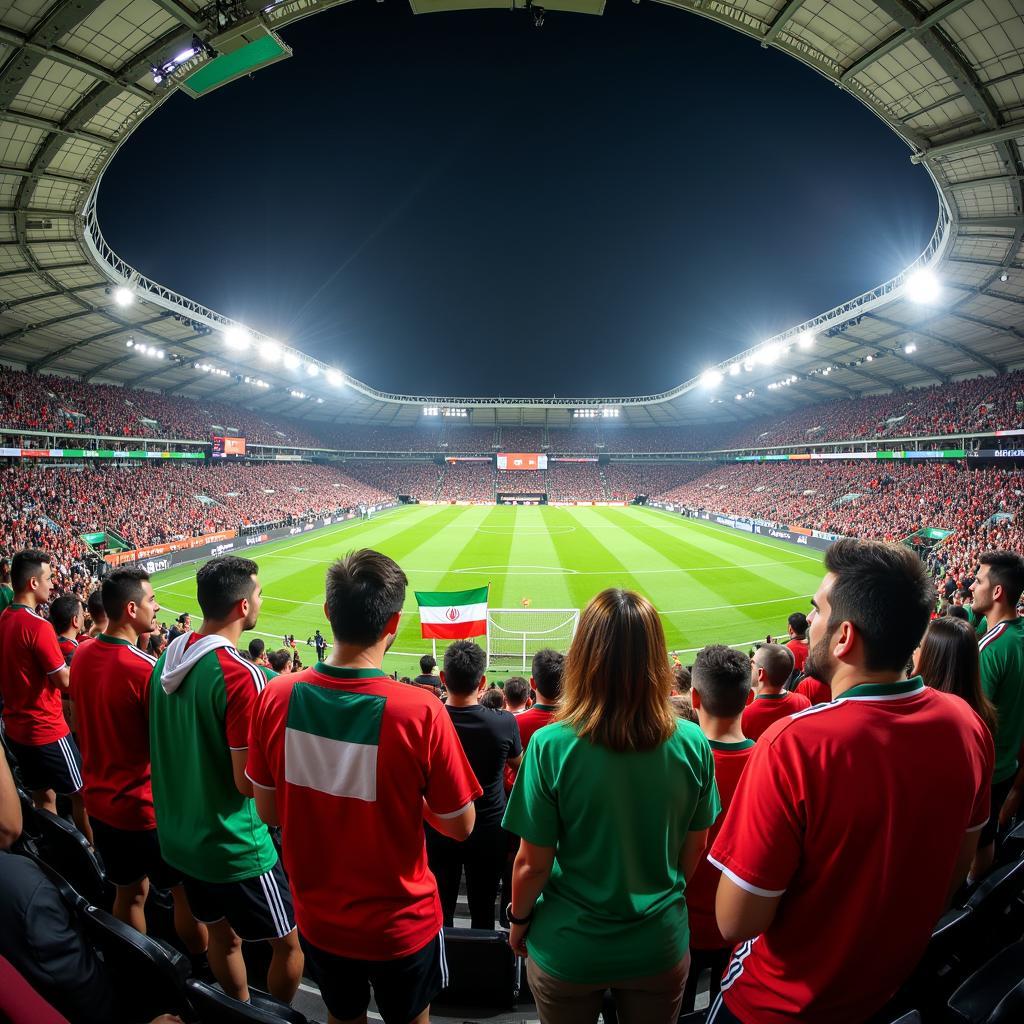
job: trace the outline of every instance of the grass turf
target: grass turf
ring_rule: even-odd
[[[490,607],[518,608],[526,597],[534,608],[582,608],[593,595],[610,585],[634,589],[648,596],[662,615],[669,648],[684,655],[712,642],[744,646],[769,634],[784,633],[789,612],[806,609],[822,575],[822,555],[789,544],[644,508],[417,506],[386,512],[368,522],[357,521],[239,552],[258,561],[263,591],[262,613],[253,635],[263,636],[271,648],[279,645],[283,633],[294,633],[304,665],[315,661],[314,652],[303,643],[318,627],[330,638],[323,612],[325,567],[335,558],[355,548],[373,547],[395,558],[411,581],[400,631],[383,667],[401,674],[415,674],[419,655],[430,652],[430,641],[422,639],[412,590],[463,590],[490,582]],[[199,611],[195,596],[195,564],[171,569],[153,577],[158,598],[166,614],[189,610],[198,626]]]

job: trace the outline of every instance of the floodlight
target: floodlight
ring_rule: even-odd
[[[801,349],[810,349],[814,344],[816,339],[814,334],[811,330],[801,332],[798,338],[798,344]]]
[[[275,363],[281,359],[281,347],[277,342],[272,339],[265,339],[260,346],[259,352],[264,361],[271,363]]]
[[[306,371],[309,377],[313,378],[317,376],[319,372],[319,367],[314,363],[309,363],[306,367]]]
[[[739,374],[741,368],[739,363],[732,363],[729,368],[729,372],[730,376],[735,376]]]
[[[344,382],[344,377],[340,372],[332,368],[331,368],[326,371],[326,376],[327,382],[333,386],[341,386]]]
[[[239,325],[232,324],[223,329],[223,335],[225,343],[228,347],[237,351],[243,351],[248,348],[252,340],[251,336],[247,330]]]
[[[908,277],[905,284],[906,297],[915,303],[928,304],[933,303],[938,299],[940,292],[939,282],[935,275],[929,270],[922,269],[915,272]]]
[[[130,305],[134,302],[135,296],[133,289],[123,286],[118,286],[113,293],[114,302],[119,306],[125,307]]]
[[[132,338],[128,338],[126,342],[126,347],[131,349],[134,345],[134,339]]]
[[[283,358],[284,365],[287,369],[292,370],[298,369],[301,364],[301,359],[295,352],[289,351],[284,353]]]
[[[779,357],[779,345],[770,343],[761,347],[756,354],[757,361],[765,365],[769,365],[775,362]]]
[[[1006,271],[1001,271],[999,278],[1000,282],[1005,283],[1008,281],[1008,275]]]
[[[904,346],[904,351],[907,355],[915,353],[917,349],[916,343],[909,343]]]
[[[738,392],[735,396],[735,400],[738,401],[742,401],[743,399],[743,395],[739,393]]]
[[[743,366],[744,370],[748,372],[752,371],[754,367],[753,361],[748,358],[748,359],[744,361]]]
[[[702,386],[706,388],[712,388],[716,386],[722,381],[723,377],[722,373],[715,369],[708,369],[702,374],[701,379]]]

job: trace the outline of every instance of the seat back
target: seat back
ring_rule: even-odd
[[[189,958],[172,948],[135,930],[100,908],[89,906],[79,914],[87,935],[98,949],[111,976],[116,979],[116,990],[123,1017],[130,1020],[147,1021],[164,1013],[183,1013],[188,1005],[185,983],[190,971]]]
[[[517,1004],[520,990],[521,964],[509,945],[507,932],[454,928],[444,928],[445,953],[448,971],[448,984],[436,1001],[438,1005],[457,1007],[473,1007],[478,1009],[509,1010]]]
[[[307,1018],[299,1012],[267,995],[250,990],[252,1002],[247,1004],[234,999],[206,982],[191,978],[185,983],[189,1002],[202,1024],[301,1024],[308,1024]]]
[[[1024,941],[1019,941],[1003,949],[970,976],[957,988],[948,1001],[949,1019],[960,1024],[1014,1024],[1024,1018],[1024,978],[1021,973],[1024,962]]]
[[[996,868],[978,884],[965,905],[973,912],[971,931],[984,943],[982,954],[986,956],[1006,942],[1018,937],[1020,933],[1017,909],[1019,899],[1024,890],[1024,859]]]
[[[74,825],[62,818],[43,809],[34,809],[32,819],[39,856],[58,873],[84,898],[94,905],[106,908],[112,905],[112,888],[106,878],[102,863],[85,838]]]
[[[63,901],[73,913],[78,914],[88,906],[89,902],[70,885],[64,877],[42,858],[34,840],[22,838],[15,852],[32,860],[58,891]]]

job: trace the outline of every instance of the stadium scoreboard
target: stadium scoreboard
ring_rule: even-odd
[[[547,455],[534,453],[497,453],[497,469],[502,470],[547,470]]]
[[[246,438],[235,436],[212,435],[212,458],[244,458],[246,454]]]

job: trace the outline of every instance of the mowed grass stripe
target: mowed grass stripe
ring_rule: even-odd
[[[520,608],[524,598],[529,599],[532,608],[578,608],[568,585],[569,574],[565,573],[555,542],[555,536],[570,528],[562,509],[548,509],[521,507],[514,511],[515,534],[512,540],[509,561],[510,572],[505,575],[501,590],[501,604],[494,603],[496,607]]]

